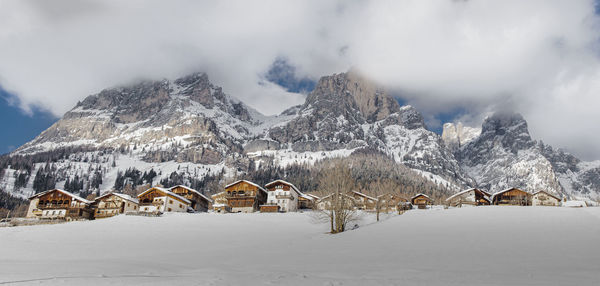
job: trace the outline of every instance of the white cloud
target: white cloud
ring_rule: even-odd
[[[207,71],[211,79],[226,91],[265,113],[276,113],[303,100],[302,95],[287,93],[276,85],[260,84],[262,75],[277,57],[284,57],[297,68],[298,75],[312,78],[357,67],[365,74],[397,91],[433,121],[434,114],[459,109],[469,111],[461,117],[478,122],[480,115],[496,108],[511,108],[522,113],[529,121],[533,136],[588,158],[600,158],[600,151],[592,146],[600,144],[600,134],[597,130],[600,83],[600,61],[598,57],[598,20],[592,0],[425,1],[421,0],[387,1],[54,1],[17,1],[0,1],[0,85],[16,94],[25,108],[32,105],[43,106],[58,116],[86,96],[107,87],[142,78],[174,77],[192,71]]]

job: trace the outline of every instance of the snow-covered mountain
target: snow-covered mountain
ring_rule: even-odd
[[[448,124],[444,126],[444,132],[442,136],[447,144],[455,146],[455,155],[463,169],[476,180],[479,186],[494,192],[510,187],[519,186],[527,190],[544,190],[559,194],[564,194],[576,196],[598,196],[600,189],[599,179],[600,169],[600,162],[583,162],[572,155],[561,150],[557,150],[541,142],[534,141],[529,134],[527,123],[523,117],[519,114],[508,112],[498,112],[485,119],[479,135],[475,137],[471,135],[479,130],[473,128],[467,129],[467,135],[458,131],[461,124]]]
[[[475,186],[495,191],[510,186],[517,186],[531,190],[544,189],[559,193],[592,196],[598,195],[600,164],[582,162],[573,156],[532,140],[522,116],[513,114],[497,114],[486,119],[481,129],[446,123],[442,136],[428,130],[420,113],[412,106],[402,106],[382,88],[354,71],[322,77],[313,91],[308,95],[304,104],[290,108],[277,116],[265,116],[224,92],[210,82],[206,74],[196,73],[175,80],[147,81],[132,85],[104,90],[81,101],[61,119],[33,140],[0,159],[0,188],[22,198],[49,187],[63,187],[83,193],[145,183],[172,182],[189,182],[201,187],[225,176],[235,176],[265,166],[310,166],[320,160],[349,156],[354,153],[369,150],[385,154],[398,164],[450,191]]]

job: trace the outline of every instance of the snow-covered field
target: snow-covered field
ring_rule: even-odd
[[[479,207],[444,210],[412,210],[401,216],[394,215],[379,223],[364,223],[359,229],[336,235],[326,235],[327,225],[314,223],[307,213],[281,214],[170,214],[157,218],[126,216],[94,221],[7,228],[0,228],[0,285],[295,285],[600,285],[600,208],[508,207]]]

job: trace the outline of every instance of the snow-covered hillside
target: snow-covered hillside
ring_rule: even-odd
[[[600,208],[508,207],[479,207],[443,210],[412,210],[403,215],[394,215],[379,223],[370,224],[370,217],[358,229],[335,235],[326,234],[327,224],[314,224],[308,213],[271,214],[169,214],[158,218],[126,216],[56,225],[0,228],[0,284],[17,285],[337,285],[597,285],[600,278],[600,249],[597,245],[600,234]]]

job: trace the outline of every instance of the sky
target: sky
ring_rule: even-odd
[[[0,85],[6,92],[0,102],[1,116],[14,115],[18,124],[2,124],[1,131],[12,132],[16,138],[2,139],[0,153],[29,140],[75,105],[80,100],[105,88],[129,83],[142,79],[174,78],[194,71],[205,71],[214,83],[223,87],[224,91],[266,114],[276,114],[293,105],[300,104],[319,77],[355,68],[368,77],[386,87],[404,103],[414,105],[424,116],[431,129],[438,131],[445,121],[461,121],[470,126],[479,126],[485,116],[497,110],[511,110],[521,113],[528,122],[532,136],[554,146],[563,148],[587,160],[600,159],[600,133],[598,128],[600,99],[600,20],[594,0],[466,1],[457,0],[305,1],[175,1],[61,0],[52,1],[4,0],[0,2]]]

